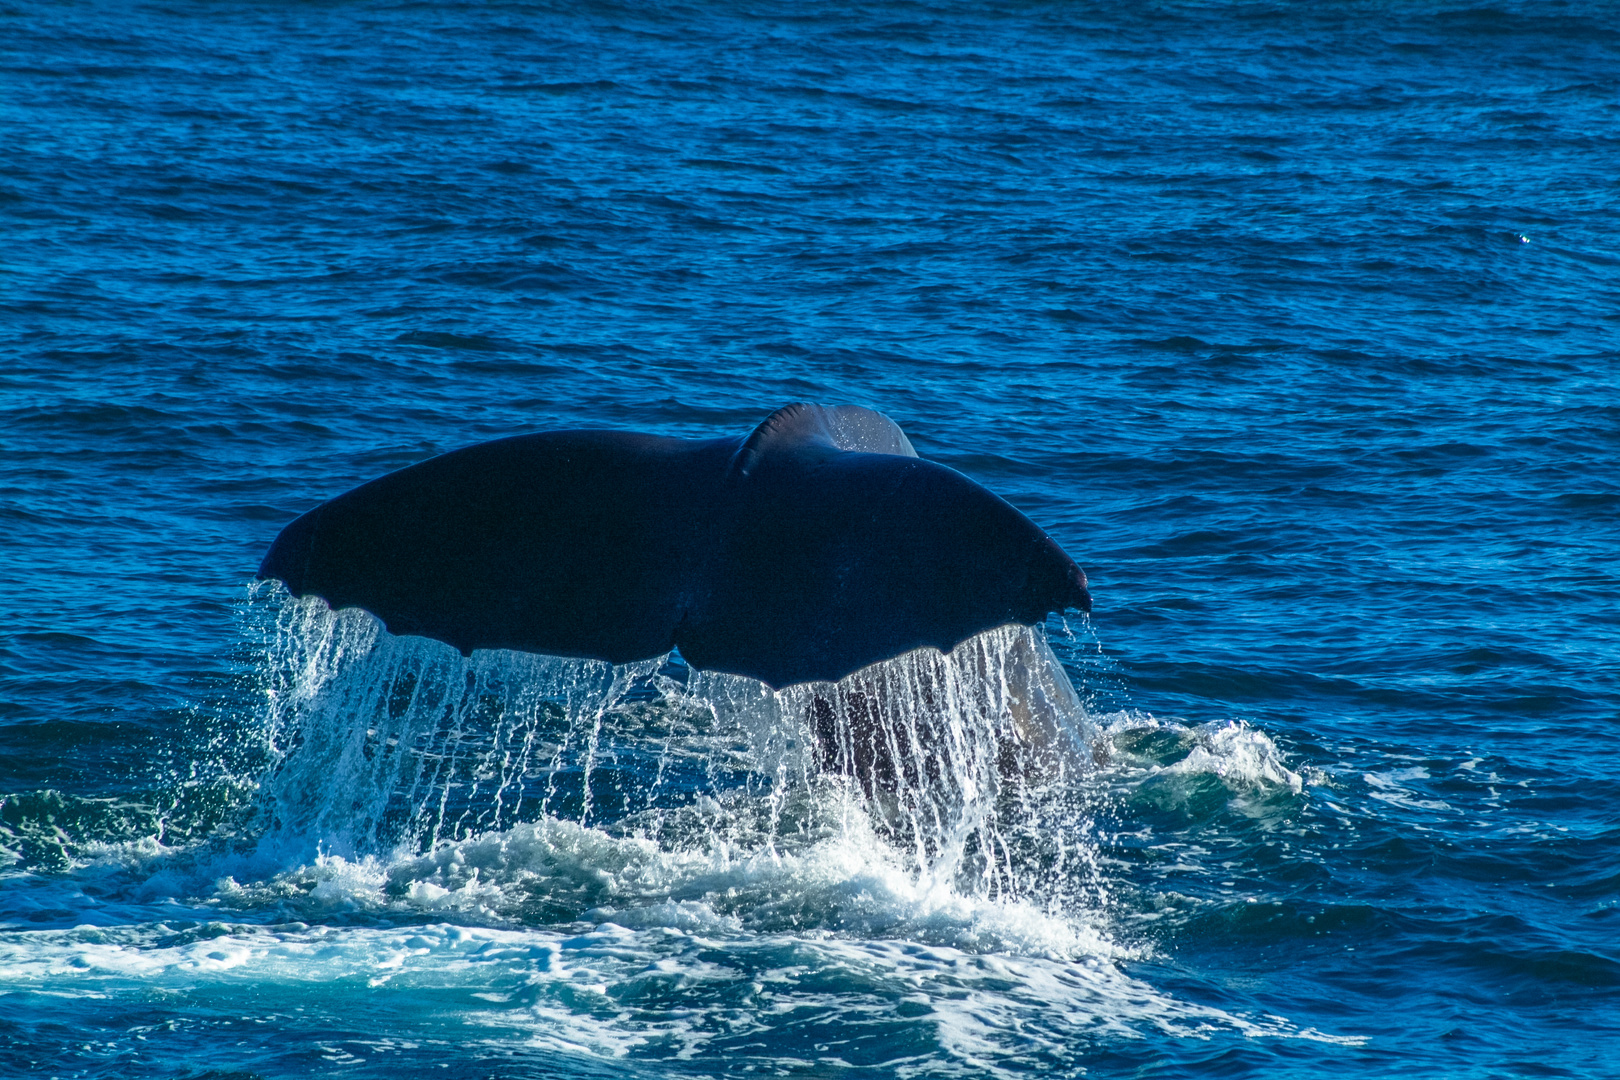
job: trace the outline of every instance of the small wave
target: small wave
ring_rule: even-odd
[[[1155,718],[1149,714],[1122,712],[1101,720],[1100,744],[1109,760],[1121,766],[1142,771],[1150,777],[1213,777],[1232,793],[1284,791],[1298,796],[1310,780],[1286,766],[1280,751],[1269,736],[1240,720],[1219,721],[1195,726]]]

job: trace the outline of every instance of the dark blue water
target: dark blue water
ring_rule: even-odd
[[[1599,1077],[1620,1053],[1620,619],[1620,16],[1606,3],[883,4],[179,3],[7,4],[0,22],[0,862],[0,1073],[68,1077],[936,1075]],[[866,404],[895,418],[922,452],[981,481],[1045,526],[1091,576],[1096,613],[1044,631],[1085,705],[1083,767],[1000,798],[956,832],[909,846],[903,820],[780,757],[786,744],[741,691],[669,665],[619,672],[384,638],[247,584],[272,537],[305,508],[383,472],[474,441],[551,427],[608,426],[696,437],[740,434],[792,400]]]

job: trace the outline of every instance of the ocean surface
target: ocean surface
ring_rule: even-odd
[[[9,2],[0,17],[0,1075],[109,1078],[386,1077],[1615,1077],[1620,1060],[1620,10],[1610,3],[883,3]],[[963,740],[930,790],[868,794],[805,757],[803,697],[688,669],[677,656],[627,667],[439,646],[251,580],[272,538],[299,513],[370,478],[459,446],[522,432],[590,425],[690,437],[739,436],[789,401],[863,404],[893,417],[920,450],[1001,494],[1046,529],[1089,573],[1096,610],[883,665],[900,723],[919,679],[950,688],[942,723]],[[1061,768],[1009,776],[995,761],[1008,657],[1045,645],[1076,691]]]

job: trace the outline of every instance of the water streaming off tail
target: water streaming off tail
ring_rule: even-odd
[[[796,853],[836,836],[869,835],[905,873],[970,895],[1063,904],[1097,888],[1086,784],[1090,723],[1041,631],[1012,626],[980,634],[948,654],[926,649],[859,671],[838,683],[808,684],[777,691],[744,677],[692,671],[674,657],[625,665],[506,652],[478,652],[468,659],[434,640],[389,635],[364,611],[331,612],[320,600],[291,601],[279,586],[266,586],[255,596],[267,628],[265,684],[268,730],[278,759],[262,788],[259,809],[267,841],[293,855],[409,857],[515,828],[579,828],[676,852]]]
[[[1078,782],[1089,767],[1090,721],[1040,630],[1011,625],[976,635],[948,654],[925,648],[862,670],[836,683],[803,684],[775,692],[742,677],[701,672],[688,689],[752,737],[752,759],[789,791],[792,784],[842,784],[873,830],[916,871],[978,896],[1050,897],[1075,886],[1077,870],[1092,877],[1088,790]]]

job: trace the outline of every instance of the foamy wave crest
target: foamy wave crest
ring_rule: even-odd
[[[1195,729],[1196,743],[1186,757],[1166,767],[1166,772],[1183,775],[1210,774],[1222,779],[1230,788],[1243,789],[1271,786],[1284,787],[1296,795],[1303,791],[1304,779],[1285,765],[1275,744],[1268,736],[1239,721],[1230,721]]]
[[[1319,774],[1301,774],[1288,766],[1280,749],[1268,735],[1238,720],[1191,726],[1129,711],[1104,718],[1097,746],[1099,759],[1108,760],[1120,797],[1136,809],[1169,813],[1181,819],[1204,820],[1228,806],[1243,812],[1269,812],[1264,808],[1284,806],[1319,778]]]

